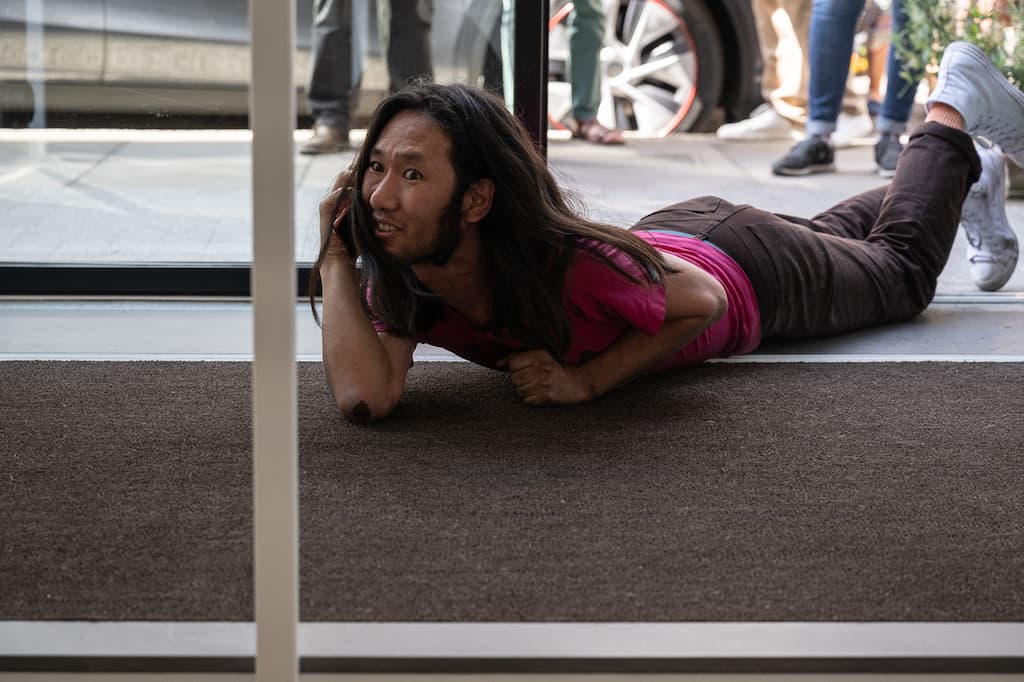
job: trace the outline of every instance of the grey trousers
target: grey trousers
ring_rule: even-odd
[[[313,44],[308,95],[309,105],[317,123],[348,130],[351,96],[358,79],[353,77],[353,23],[352,0],[314,0]],[[391,91],[397,90],[411,80],[422,77],[431,78],[433,72],[430,47],[433,0],[377,0],[380,44],[387,58]]]
[[[937,123],[925,123],[914,132],[900,159],[896,173],[890,184],[852,197],[809,219],[770,213],[745,205],[735,205],[716,197],[702,197],[676,204],[644,217],[631,230],[662,229],[692,234],[721,248],[738,262],[753,284],[761,315],[763,341],[802,339],[834,334],[912,318],[924,310],[934,297],[938,276],[947,261],[957,231],[961,208],[970,187],[980,176],[980,162],[969,135]]]

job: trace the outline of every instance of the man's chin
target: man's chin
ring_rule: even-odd
[[[382,259],[395,266],[404,267],[410,267],[424,263],[429,261],[429,253],[427,257],[416,254],[410,254],[402,252],[393,252],[389,249],[385,247],[382,253]]]
[[[384,254],[386,259],[393,264],[404,267],[413,267],[422,265],[439,267],[446,265],[454,252],[454,247],[450,248],[439,248],[435,247],[429,251],[420,253],[395,252],[385,249]]]

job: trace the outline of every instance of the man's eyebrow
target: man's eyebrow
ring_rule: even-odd
[[[423,161],[427,159],[426,155],[419,151],[415,150],[399,150],[395,155],[401,159],[407,161]],[[384,152],[378,147],[371,148],[370,156],[383,156]]]

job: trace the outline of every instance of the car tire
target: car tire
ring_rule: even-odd
[[[712,131],[722,116],[716,110],[724,85],[724,55],[716,24],[703,0],[606,0],[606,40],[602,55],[602,96],[598,117],[605,126],[630,131],[640,137],[660,137],[679,131]],[[568,41],[568,19],[572,9],[571,1],[561,0],[554,3],[549,29],[549,123],[553,129],[565,128],[571,115],[571,87],[567,79]],[[667,64],[664,68],[651,70],[656,62]]]

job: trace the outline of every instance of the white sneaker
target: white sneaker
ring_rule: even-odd
[[[988,149],[977,146],[982,168],[981,177],[971,188],[962,208],[960,225],[964,230],[968,243],[966,253],[971,277],[978,288],[984,291],[995,291],[1003,287],[1013,274],[1018,260],[1018,240],[1008,220],[1005,208],[1005,193],[1006,167],[1002,152],[997,148]]]
[[[859,138],[872,136],[874,129],[874,124],[868,114],[853,115],[840,113],[836,122],[836,128],[830,137],[835,148],[849,147]]]
[[[967,133],[986,138],[997,145],[1019,164],[1024,164],[1024,93],[1014,87],[979,48],[965,42],[957,41],[946,47],[940,65],[937,84],[926,103],[926,110],[938,102],[955,108],[964,119]]]
[[[790,122],[782,116],[768,103],[764,103],[755,109],[747,119],[733,123],[725,124],[719,127],[716,134],[719,138],[737,141],[755,141],[784,139],[791,140],[793,135],[793,128]]]

